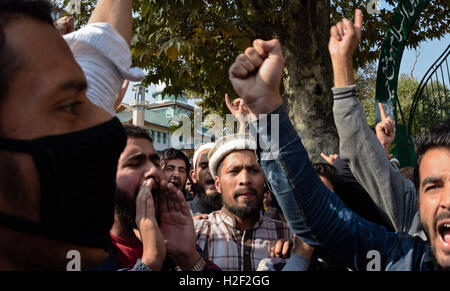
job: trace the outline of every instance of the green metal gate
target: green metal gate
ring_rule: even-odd
[[[412,96],[413,102],[409,115],[409,119],[406,123],[397,94],[398,77],[402,56],[406,42],[411,30],[422,10],[429,4],[430,0],[402,0],[395,10],[392,20],[388,27],[380,56],[377,75],[375,114],[377,124],[380,120],[380,115],[377,103],[382,103],[387,115],[392,117],[396,122],[396,137],[390,152],[400,161],[401,167],[414,166],[416,158],[413,139],[419,135],[427,132],[430,127],[438,121],[449,118],[449,70],[447,58],[450,50],[449,46],[429,69],[421,81],[416,93]]]

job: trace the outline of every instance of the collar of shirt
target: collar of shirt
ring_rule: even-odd
[[[115,253],[120,262],[121,262],[122,268],[126,268],[131,269],[136,263],[137,259],[141,258],[143,251],[143,245],[139,242],[135,242],[129,241],[114,235],[111,232],[110,234],[113,246],[116,251]]]
[[[224,207],[220,210],[220,217],[223,222],[229,227],[234,230],[240,230],[237,228],[237,224],[235,216],[228,210]],[[263,221],[263,216],[261,212],[260,214],[257,221],[254,223],[251,229],[256,229],[260,226]]]

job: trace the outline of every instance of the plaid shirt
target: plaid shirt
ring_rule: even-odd
[[[236,228],[236,220],[223,209],[210,213],[207,219],[194,220],[194,225],[197,236],[197,242],[202,250],[204,256],[225,271],[255,271],[262,259],[269,257],[270,253],[271,242],[281,239],[291,239],[292,236],[287,224],[277,220],[273,220],[265,216],[261,215],[258,221],[253,225],[252,229],[243,231]]]

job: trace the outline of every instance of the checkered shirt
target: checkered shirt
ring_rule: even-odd
[[[232,216],[227,214],[226,210],[221,210],[210,213],[207,219],[194,220],[194,225],[197,236],[197,243],[202,250],[205,257],[214,263],[224,271],[255,271],[262,259],[269,257],[271,244],[279,239],[292,239],[292,235],[287,224],[280,221],[274,220],[262,215],[250,230],[241,231],[236,228],[236,221]]]

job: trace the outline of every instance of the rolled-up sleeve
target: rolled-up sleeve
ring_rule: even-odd
[[[86,94],[90,101],[114,116],[115,112],[114,104],[116,96],[120,89],[124,80],[127,79],[131,81],[141,81],[145,76],[141,69],[132,66],[131,53],[129,46],[119,33],[108,23],[92,23],[70,34],[64,35],[64,38],[71,49],[76,60],[82,69],[86,77],[88,86]]]

